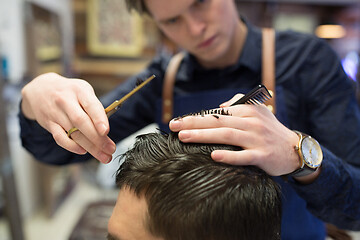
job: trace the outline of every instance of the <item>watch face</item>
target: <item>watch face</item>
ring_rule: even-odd
[[[322,151],[320,146],[318,142],[313,138],[309,136],[305,138],[304,138],[302,142],[301,149],[306,165],[307,165],[311,168],[315,168],[319,167],[322,161],[323,157]]]

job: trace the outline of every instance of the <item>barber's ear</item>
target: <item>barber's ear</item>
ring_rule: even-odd
[[[219,105],[219,107],[228,107],[232,104],[234,103],[242,97],[245,95],[243,94],[237,93],[239,94],[234,95],[231,99]]]

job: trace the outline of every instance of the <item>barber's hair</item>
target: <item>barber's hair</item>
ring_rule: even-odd
[[[127,7],[129,11],[134,10],[140,14],[149,14],[148,10],[144,2],[144,0],[125,0]]]
[[[209,144],[192,144],[180,142],[176,133],[166,134],[153,133],[138,136],[134,147],[121,156],[126,159],[117,172],[116,180],[118,187],[123,188],[127,187],[139,197],[145,197],[148,207],[148,215],[144,221],[145,226],[152,235],[169,240],[265,240],[280,240],[281,212],[281,195],[278,185],[265,172],[254,166],[234,166],[216,162],[211,159],[211,152],[216,149],[242,150],[233,146]]]

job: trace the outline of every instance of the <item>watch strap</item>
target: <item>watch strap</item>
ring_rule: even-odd
[[[300,168],[289,174],[287,175],[294,177],[300,177],[309,175],[317,170],[317,168],[315,169],[309,168],[307,165],[303,164],[305,165],[301,168]]]

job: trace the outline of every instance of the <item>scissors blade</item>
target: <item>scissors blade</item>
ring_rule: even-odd
[[[129,98],[135,93],[139,90],[156,77],[155,75],[152,75],[127,94],[125,96],[118,100],[116,100],[105,109],[105,110],[107,117],[109,117],[117,111],[121,104]]]

